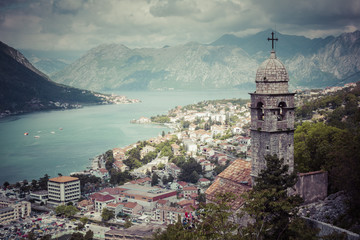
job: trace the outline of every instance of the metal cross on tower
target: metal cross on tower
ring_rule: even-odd
[[[271,33],[272,37],[273,38],[269,38],[266,40],[270,41],[271,39],[272,43],[272,50],[274,50],[274,41],[278,41],[278,38],[274,38],[274,32]]]

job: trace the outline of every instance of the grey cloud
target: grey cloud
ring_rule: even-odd
[[[276,27],[281,33],[321,36],[343,32],[346,27],[348,31],[359,29],[360,0],[354,0],[221,0],[101,0],[6,0],[0,0],[0,36],[10,44],[14,41],[17,45],[41,48],[46,47],[56,49],[78,49],[85,50],[100,44],[113,42],[125,44],[130,47],[160,47],[164,45],[175,45],[193,41],[204,43],[212,42],[225,33],[232,33],[240,35]]]
[[[188,16],[193,14],[194,13],[199,13],[199,11],[193,1],[187,2],[183,0],[170,0],[168,1],[160,1],[155,5],[150,8],[150,12],[153,16],[157,17],[161,17],[182,16]]]
[[[53,11],[54,13],[65,14],[65,15],[68,14],[74,15],[76,14],[82,9],[83,5],[86,1],[87,0],[55,0],[53,3]]]
[[[356,23],[360,18],[360,1],[356,0],[303,0],[299,1],[279,0],[266,0],[268,1],[254,0],[258,7],[262,9],[264,13],[270,16],[270,20],[276,23],[283,23],[287,24],[316,26],[319,28],[328,28],[342,26]]]

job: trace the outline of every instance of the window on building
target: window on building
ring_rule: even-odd
[[[285,119],[285,113],[284,108],[286,108],[286,103],[284,102],[280,102],[278,105],[279,110],[278,111],[278,119],[277,117],[278,121],[286,120]]]
[[[257,104],[257,108],[258,120],[264,120],[264,111],[263,104],[262,102],[258,102]]]

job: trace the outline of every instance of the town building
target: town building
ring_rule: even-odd
[[[118,216],[119,213],[121,213],[124,206],[124,204],[119,202],[117,203],[111,203],[107,204],[106,208],[114,213],[115,217]]]
[[[95,204],[95,211],[99,212],[101,213],[104,208],[106,208],[109,203],[114,203],[116,202],[116,198],[108,194],[104,194],[104,195],[101,194],[96,197],[94,202]]]
[[[40,190],[42,191],[35,191],[30,193],[30,199],[34,200],[37,203],[42,204],[40,203],[47,204],[48,198],[48,191],[44,190]]]
[[[157,208],[155,211],[155,220],[160,222],[168,224],[172,224],[177,222],[179,217],[182,219],[185,217],[186,210],[181,208],[177,208],[173,207],[163,206],[164,207]]]
[[[186,198],[190,197],[191,194],[197,194],[198,192],[198,188],[194,186],[185,186],[187,187],[183,187],[183,189],[184,197]]]
[[[120,187],[126,189],[126,190],[120,193],[120,194],[122,201],[135,202],[136,202],[144,206],[155,206],[155,205],[158,200],[172,198],[176,198],[177,192],[174,190],[170,190],[157,188],[155,187],[143,186],[136,184],[135,184],[128,183],[123,185]]]
[[[139,204],[135,202],[126,202],[124,203],[120,203],[123,205],[122,212],[130,216],[139,215],[140,213],[143,209],[143,207]]]
[[[70,202],[75,202],[79,199],[81,195],[80,186],[80,181],[79,179],[75,177],[65,176],[61,176],[49,179],[48,184],[48,196],[49,198],[48,203],[52,205],[55,205],[66,204]]]
[[[5,223],[10,223],[11,221],[15,221],[20,219],[21,218],[25,218],[29,216],[30,216],[31,210],[31,203],[26,201],[20,201],[12,199],[4,198],[0,198],[0,222],[1,224]]]

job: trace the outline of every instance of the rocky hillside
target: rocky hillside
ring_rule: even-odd
[[[61,85],[52,81],[44,74],[37,69],[18,51],[1,42],[0,43],[0,117],[6,115],[24,112],[29,112],[39,110],[77,107],[81,104],[87,104],[102,103],[104,98],[95,96],[92,92]]]
[[[166,47],[159,49],[130,49],[123,45],[103,45],[89,51],[85,56],[52,77],[55,81],[70,85],[87,89],[97,90],[120,89],[167,89],[172,88],[179,89],[220,88],[230,88],[238,84],[247,82],[255,73],[257,64],[255,60],[250,58],[242,49],[229,46],[207,46],[196,43],[189,43],[184,45],[173,47]]]
[[[212,89],[254,86],[255,71],[261,62],[268,58],[271,46],[266,40],[272,30],[268,30],[254,35],[242,38],[231,35],[225,35],[209,45],[194,43],[158,49],[148,48],[130,49],[123,45],[103,45],[91,50],[81,58],[61,71],[52,76],[55,81],[77,87],[94,90],[165,89]],[[290,82],[293,87],[323,87],[337,84],[349,76],[354,75],[349,81],[356,81],[360,76],[356,73],[360,72],[360,31],[352,33],[347,33],[337,37],[333,37],[313,39],[297,36],[284,35],[277,33],[279,40],[276,51],[279,58],[286,66],[290,75]]]

